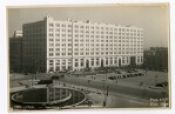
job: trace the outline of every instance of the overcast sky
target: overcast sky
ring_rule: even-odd
[[[121,6],[117,5],[115,6],[100,6],[96,7],[92,6],[86,7],[63,7],[41,8],[12,8],[8,10],[8,20],[9,36],[13,36],[12,35],[15,30],[22,30],[22,24],[30,22],[34,22],[40,20],[41,20],[47,15],[54,17],[55,19],[62,20],[67,20],[67,18],[70,18],[76,20],[83,20],[81,21],[89,20],[93,22],[102,22],[114,24],[131,25],[132,25],[143,28],[144,30],[144,48],[148,48],[153,46],[166,47],[168,46],[169,23],[169,10],[167,6],[165,5],[154,5],[149,6],[149,5],[145,6],[141,5],[133,6],[123,5]]]

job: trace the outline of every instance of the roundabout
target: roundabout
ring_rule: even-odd
[[[16,108],[15,107],[27,109],[31,109],[52,108],[56,107],[63,108],[69,108],[77,106],[83,103],[86,99],[86,95],[80,91],[75,89],[63,87],[44,87],[36,86],[32,88],[25,88],[11,93],[11,97],[12,107]]]

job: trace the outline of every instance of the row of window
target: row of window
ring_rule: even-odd
[[[113,38],[109,39],[89,39],[85,38],[87,39],[79,38],[81,39],[77,38],[74,38],[75,43],[76,42],[80,42],[78,41],[82,42],[86,42],[84,41],[89,42],[89,41],[94,42],[94,41],[97,42],[129,42],[127,43],[131,42],[132,44],[132,42],[143,43],[143,40],[137,39],[133,40],[121,39],[123,40],[119,39],[111,39]],[[69,39],[63,38],[65,39],[61,38],[63,39],[55,38],[55,42],[56,41],[60,42],[60,41],[64,42],[69,41],[71,42],[72,40],[70,37]],[[54,39],[53,38],[49,38],[50,43],[51,42],[54,41]]]
[[[116,39],[121,38],[119,39],[123,38],[122,39],[126,38],[127,39],[134,38],[137,39],[135,38],[139,39],[142,38],[140,36],[136,36],[132,35],[128,36],[116,35],[112,36],[114,35],[99,35],[85,34],[87,35],[83,34],[73,34],[75,35],[63,33],[62,34],[56,33],[55,36],[54,35],[53,33],[49,33],[49,37],[69,37],[70,38],[74,37],[77,38],[81,37],[80,38],[88,37],[93,38],[111,38],[112,40],[112,38]],[[33,36],[35,36],[34,34]]]
[[[69,48],[55,48],[55,51],[66,51],[66,50],[70,51],[74,50],[75,51],[90,51],[88,50],[93,51],[98,51],[102,50],[103,51],[107,51],[120,50],[142,50],[142,48],[126,48],[128,47],[120,48],[94,48],[90,47],[92,48],[73,48],[75,49]],[[49,48],[49,51],[54,51],[54,48]]]
[[[100,46],[92,47],[88,47],[88,45],[85,49],[83,46],[73,48],[73,49],[71,47],[65,48],[63,45],[61,49],[64,50],[62,49],[67,50],[65,49],[71,50],[92,50],[90,51],[97,50],[102,50],[103,51],[108,50],[112,50],[110,51],[115,50],[119,50],[123,49],[124,51],[124,49],[133,50],[131,49],[137,50],[144,49],[141,47],[130,47],[126,46],[121,48],[122,47],[111,47],[113,46],[107,47],[98,47]],[[56,47],[55,49],[56,51],[60,50],[60,47]],[[49,50],[50,51],[54,50],[54,48],[52,47],[50,47]]]
[[[114,47],[112,48],[118,47],[122,47],[120,46],[124,47],[129,48],[135,47],[136,48],[137,47],[138,48],[143,46],[143,44],[139,43],[131,43],[133,44],[129,43],[125,43],[119,44],[120,43],[116,44],[108,43],[99,44],[98,42],[94,43],[87,43],[84,42],[80,43],[74,43],[75,48],[78,47],[82,47],[86,46],[87,47],[91,46],[96,47],[101,47],[99,46],[103,47],[107,47],[105,48],[112,47],[110,48]],[[62,44],[58,43],[55,43],[55,46],[60,46],[64,47],[69,46],[67,47],[72,46],[72,43],[60,43]],[[51,47],[54,46],[54,43],[49,43],[50,48]]]
[[[78,67],[80,66],[82,67],[88,64],[91,66],[98,66],[102,64],[108,65],[119,64],[119,60],[121,63],[122,64],[129,64],[129,59],[131,58],[127,57],[124,57],[120,58],[114,57],[116,58],[108,58],[102,59],[98,58],[84,59],[75,59],[74,62],[74,67]],[[49,60],[49,66],[51,67],[55,66],[53,65],[55,64],[56,68],[58,65],[59,67],[69,65],[67,66],[72,66],[73,62],[72,59],[64,59],[62,60],[56,60],[55,63],[54,63],[54,60]],[[136,60],[137,63],[143,62],[143,58],[142,56],[138,56]]]
[[[85,56],[90,55],[111,55],[115,54],[113,55],[120,54],[130,54],[143,53],[143,51],[138,51],[132,50],[134,51],[130,51],[124,50],[126,51],[122,51],[108,52],[83,52],[85,51],[81,52],[75,52],[73,53],[75,56],[78,55],[76,56],[81,55],[87,55]],[[61,52],[55,52],[55,57],[56,56],[67,56],[65,55],[71,56],[72,55],[72,52],[68,52],[64,51],[64,52],[59,53]],[[51,57],[54,56],[54,53],[53,52],[49,52],[49,56]]]
[[[75,25],[75,23],[73,27],[71,24],[63,24],[59,23],[53,24],[54,23],[49,23],[49,27],[54,27],[55,24],[55,27],[61,27],[66,28],[66,27],[70,28],[74,27],[76,29],[86,29],[99,30],[103,30],[114,31],[112,30],[117,31],[124,31],[122,32],[126,31],[130,32],[128,31],[135,32],[142,32],[143,30],[131,28],[124,28],[120,27],[116,28],[112,27],[106,27],[102,26],[98,25],[100,26],[91,25],[93,26],[89,25]]]
[[[132,32],[111,32],[105,31],[107,32],[101,31],[94,31],[82,30],[78,31],[80,30],[76,30],[72,31],[71,29],[65,30],[67,29],[55,29],[55,32],[53,28],[48,30],[50,31],[48,32],[53,33],[54,32],[58,34],[66,34],[64,33],[73,34],[91,34],[95,35],[93,34],[98,35],[109,35],[120,36],[118,35],[123,36],[143,36],[143,33],[139,32],[136,33]]]

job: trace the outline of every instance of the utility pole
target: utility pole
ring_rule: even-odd
[[[106,68],[106,82],[107,80],[108,68]]]
[[[106,107],[107,100],[108,94],[109,96],[108,92],[109,86],[107,86],[107,80],[108,68],[106,68],[106,79],[105,84],[104,84],[106,89],[106,93],[104,93],[104,96],[103,107]]]
[[[107,98],[109,94],[109,86],[107,86],[106,89],[106,93],[104,95],[103,107],[106,107],[107,102]]]

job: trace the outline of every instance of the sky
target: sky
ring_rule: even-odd
[[[168,5],[164,4],[150,5],[144,5],[139,4],[141,5],[136,4],[138,5],[111,5],[89,6],[67,6],[47,7],[17,8],[8,8],[7,19],[8,17],[8,31],[9,37],[11,37],[14,31],[17,30],[22,30],[22,25],[26,23],[33,22],[41,20],[43,20],[46,15],[50,16],[58,20],[67,20],[67,18],[70,18],[74,20],[79,20],[83,21],[90,20],[91,22],[108,23],[112,24],[131,25],[138,27],[140,27],[144,29],[144,48],[146,49],[150,47],[168,47],[169,31],[169,10]]]

